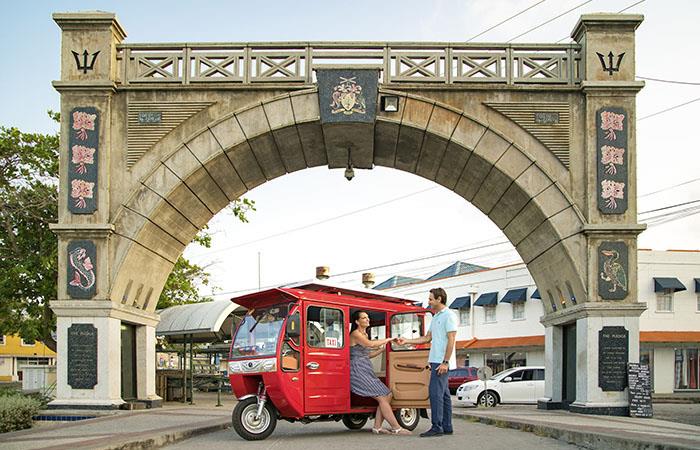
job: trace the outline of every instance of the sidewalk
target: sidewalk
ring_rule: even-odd
[[[655,419],[645,419],[625,417],[582,415],[559,410],[539,410],[534,406],[506,406],[500,405],[494,408],[474,408],[454,407],[454,416],[500,427],[517,429],[556,439],[590,449],[675,449],[700,449],[700,426],[691,425]]]
[[[66,450],[71,449],[107,449],[156,448],[197,435],[227,428],[231,423],[231,413],[235,400],[231,398],[222,399],[223,407],[215,407],[216,397],[197,393],[195,397],[196,405],[176,403],[167,403],[161,408],[147,410],[98,412],[100,416],[96,418],[72,422],[40,422],[32,429],[0,434],[0,449],[17,450],[40,449]],[[79,410],[72,413],[82,415],[94,415],[94,411]],[[52,411],[53,414],[69,414],[70,411],[60,412]]]

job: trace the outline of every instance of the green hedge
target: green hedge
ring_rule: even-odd
[[[0,433],[24,429],[32,427],[32,417],[37,414],[41,407],[41,402],[33,398],[17,395],[11,396],[0,396]]]

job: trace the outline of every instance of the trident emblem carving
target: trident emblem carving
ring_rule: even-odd
[[[620,65],[623,58],[625,54],[624,52],[618,55],[617,56],[617,60],[616,65],[613,64],[613,60],[614,56],[611,50],[607,56],[608,60],[607,66],[604,57],[604,55],[600,53],[596,52],[597,55],[601,63],[603,70],[608,72],[611,77],[614,72],[619,72]]]
[[[92,58],[90,64],[88,64],[88,57],[89,55],[87,50],[84,51],[82,55],[83,59],[82,64],[79,58],[80,54],[74,51],[72,51],[76,64],[78,71],[82,70],[85,75],[89,70],[93,70],[96,59],[100,51],[98,51],[92,54]]]

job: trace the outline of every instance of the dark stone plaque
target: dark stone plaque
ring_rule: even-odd
[[[629,333],[623,326],[613,326],[611,327],[604,327],[599,332],[598,355],[598,386],[604,391],[623,391],[627,386],[627,373],[629,338]]]
[[[628,257],[628,248],[625,242],[619,241],[603,241],[598,248],[598,293],[601,298],[607,300],[621,300],[627,297],[629,280],[628,279],[629,268]]]
[[[75,240],[69,242],[67,249],[67,291],[71,298],[80,299],[90,299],[96,294],[96,247],[93,241],[85,240]]]
[[[651,390],[651,378],[649,366],[637,363],[628,363],[628,370],[629,400],[629,415],[632,417],[638,417],[649,418],[653,417],[652,399]]]
[[[160,124],[162,121],[162,112],[158,111],[140,111],[138,114],[138,124]]]
[[[92,107],[80,107],[72,110],[69,120],[69,164],[67,181],[68,209],[72,214],[91,214],[97,210],[98,151],[100,118],[97,109]]]
[[[75,389],[92,389],[97,383],[97,330],[92,324],[73,324],[68,329],[67,353],[68,363],[68,384]]]
[[[354,122],[371,123],[375,122],[377,104],[379,69],[317,69],[318,94],[321,120],[322,123],[349,123]]]
[[[534,112],[534,120],[536,124],[558,124],[560,120],[559,113],[557,112]]]
[[[628,182],[628,139],[629,117],[624,109],[617,107],[608,107],[599,109],[596,114],[597,142],[597,186],[598,208],[603,214],[622,214],[627,210],[629,189]]]

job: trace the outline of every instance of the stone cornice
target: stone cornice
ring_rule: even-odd
[[[114,13],[103,12],[99,11],[90,11],[88,12],[66,13],[54,13],[52,16],[53,19],[63,31],[89,31],[104,28],[112,28],[112,32],[117,40],[121,42],[126,37],[126,33]]]
[[[103,239],[108,237],[114,233],[115,228],[113,224],[81,224],[59,223],[55,223],[53,224],[49,224],[49,228],[57,235],[64,238],[94,238]]]
[[[545,326],[562,325],[573,322],[578,319],[590,317],[639,317],[646,309],[646,303],[598,302],[587,302],[552,313],[548,314],[539,320]]]
[[[115,83],[111,81],[103,81],[100,80],[96,81],[83,81],[79,82],[73,81],[53,81],[52,85],[59,93],[70,92],[70,93],[81,92],[89,93],[90,95],[94,95],[96,91],[104,92],[105,95],[111,95],[117,91],[117,87]]]
[[[110,300],[52,300],[50,303],[51,308],[58,317],[108,317],[142,325],[156,326],[160,320],[160,316],[154,313],[150,313],[140,309],[113,302]]]
[[[592,96],[598,95],[605,96],[636,95],[645,85],[645,81],[581,81],[581,91],[587,95]]]
[[[644,20],[644,16],[640,14],[623,14],[600,13],[596,14],[586,14],[582,15],[570,35],[576,42],[580,42],[585,32],[595,30],[601,30],[611,32],[634,32]]]
[[[609,235],[623,235],[627,236],[632,235],[638,235],[648,228],[646,224],[585,224],[582,230],[583,233],[588,236],[592,235],[594,236]]]

